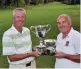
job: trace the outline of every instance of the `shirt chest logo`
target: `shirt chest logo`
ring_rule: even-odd
[[[69,41],[66,41],[66,42],[65,46],[69,46]]]

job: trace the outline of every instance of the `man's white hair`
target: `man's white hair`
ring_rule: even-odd
[[[13,10],[13,16],[14,16],[16,11],[24,11],[25,15],[26,13],[25,9],[21,8],[17,8]]]
[[[57,22],[60,17],[64,17],[68,19],[67,20],[72,22],[72,21],[71,17],[67,14],[61,14],[59,17],[58,15]]]

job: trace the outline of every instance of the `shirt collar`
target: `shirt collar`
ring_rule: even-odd
[[[11,27],[15,32],[16,33],[20,33],[12,24],[12,27]],[[23,29],[22,32],[23,34]]]
[[[69,33],[68,32],[68,36],[72,36],[71,35],[74,30],[72,26],[71,29]]]
[[[71,35],[74,30],[72,26],[70,31],[65,38],[71,36]],[[63,34],[61,32],[62,37],[63,39]]]

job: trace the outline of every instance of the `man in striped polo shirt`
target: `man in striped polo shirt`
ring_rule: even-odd
[[[13,24],[11,28],[10,28],[4,33],[2,41],[3,43],[3,55],[7,55],[7,58],[9,63],[9,67],[10,69],[15,68],[13,69],[18,68],[23,68],[21,69],[26,68],[26,69],[29,68],[27,69],[32,68],[36,68],[36,64],[34,60],[34,57],[38,57],[42,54],[39,52],[32,52],[32,44],[30,34],[30,30],[28,28],[24,27],[23,27],[25,23],[26,13],[26,11],[25,10],[21,8],[18,8],[14,10],[13,13]]]

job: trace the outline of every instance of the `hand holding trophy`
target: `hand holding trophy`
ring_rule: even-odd
[[[41,55],[46,55],[52,52],[53,49],[54,50],[55,48],[53,47],[53,45],[51,46],[50,45],[48,46],[47,43],[49,43],[52,44],[53,43],[53,41],[51,43],[49,39],[49,42],[46,40],[43,39],[47,32],[48,33],[48,32],[51,29],[51,25],[50,24],[47,24],[47,25],[35,25],[35,26],[32,26],[30,27],[31,32],[33,32],[39,39],[40,40],[40,44],[36,46],[33,48],[34,51],[39,51],[41,53]],[[54,44],[56,43],[54,42]],[[48,52],[49,50],[50,52]],[[50,46],[50,47],[49,46]],[[50,48],[50,49],[49,49]]]

